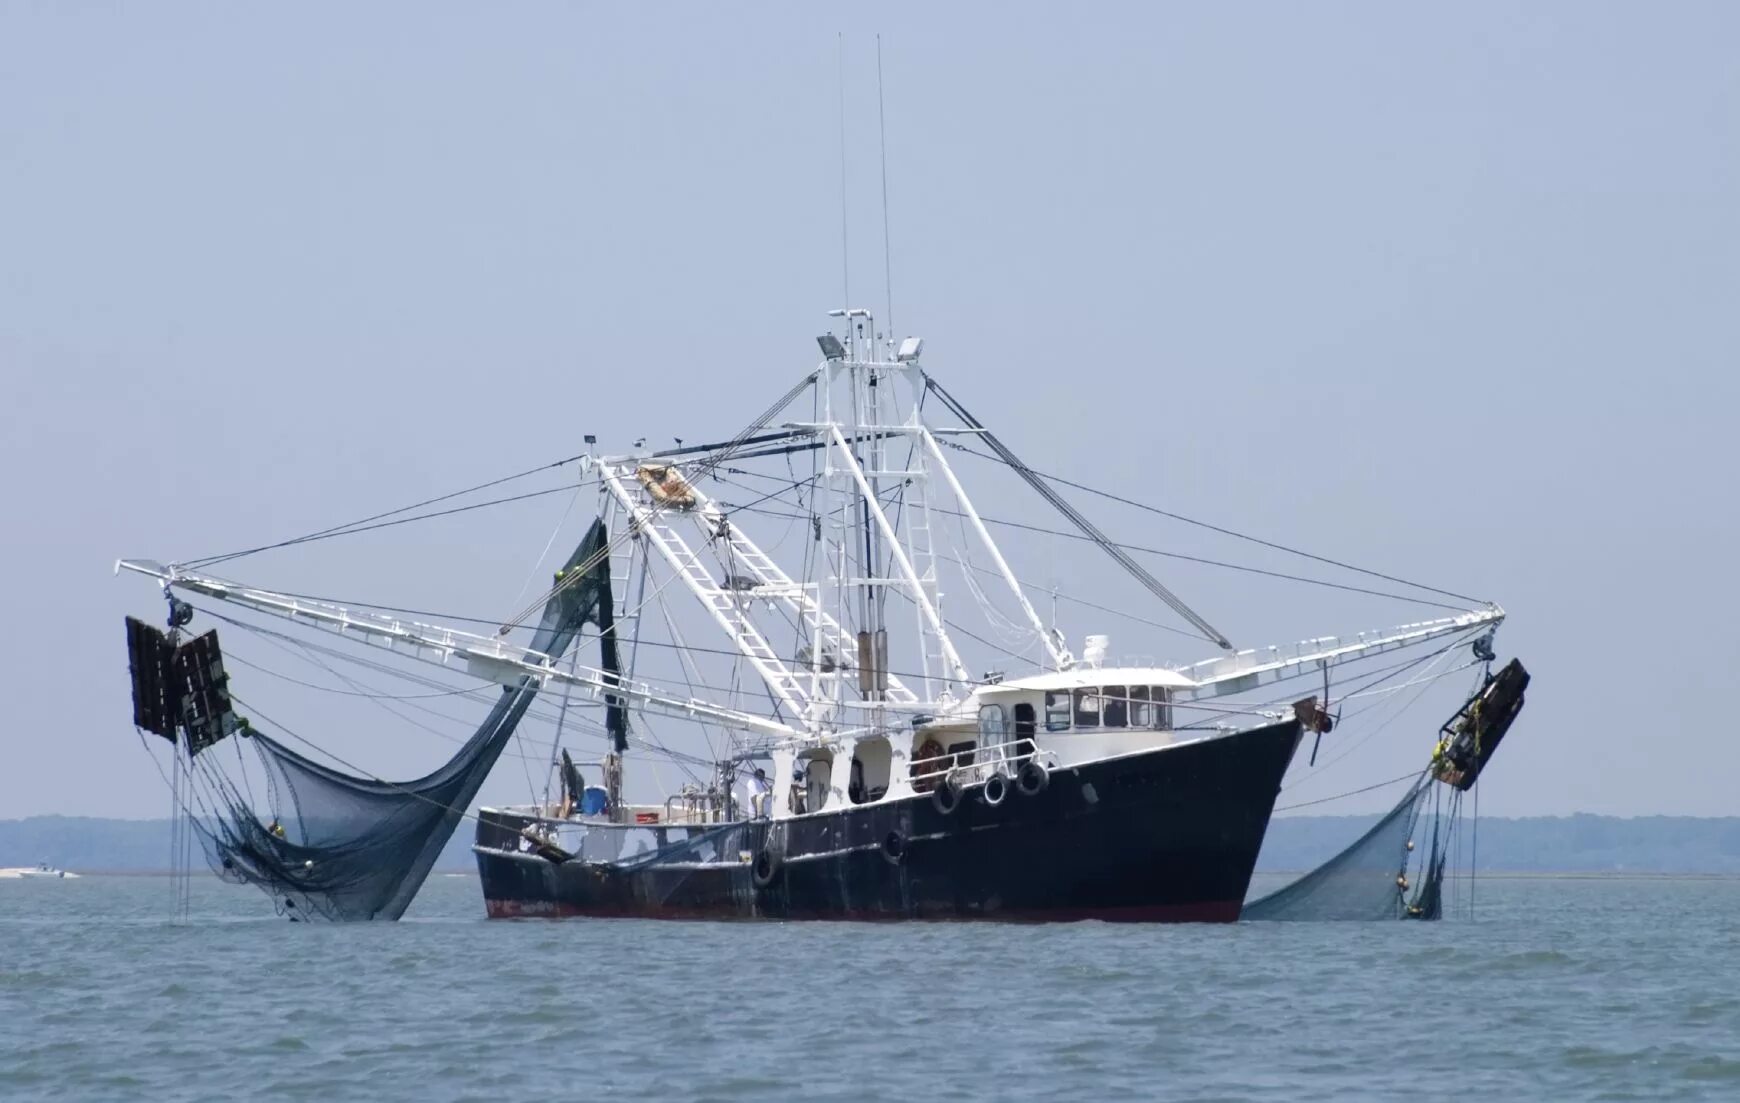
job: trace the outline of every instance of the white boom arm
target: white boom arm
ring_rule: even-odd
[[[1346,638],[1326,637],[1304,641],[1290,646],[1250,650],[1185,667],[1178,671],[1196,683],[1192,688],[1176,690],[1178,700],[1197,700],[1240,693],[1305,672],[1403,648],[1484,626],[1495,628],[1505,619],[1505,611],[1496,605],[1446,618],[1412,624]]]
[[[164,585],[313,626],[434,665],[448,666],[451,660],[463,660],[467,674],[511,687],[526,675],[545,683],[566,684],[595,701],[610,693],[649,713],[713,723],[722,727],[780,737],[794,737],[800,733],[780,722],[662,691],[646,683],[619,679],[592,667],[558,668],[557,658],[492,637],[376,614],[354,612],[336,605],[302,599],[197,575],[153,562],[121,560],[115,567],[153,577]]]

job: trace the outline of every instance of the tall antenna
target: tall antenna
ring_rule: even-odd
[[[851,305],[849,286],[849,261],[847,207],[847,163],[846,159],[847,137],[844,87],[845,81],[845,61],[843,32],[838,33],[838,75],[839,109],[842,253],[843,287],[842,309],[849,309]]]
[[[892,313],[891,256],[889,221],[885,111],[884,104],[881,38],[879,32],[876,37],[877,49],[879,132],[881,151],[881,174],[884,235],[886,306],[885,329],[891,341],[894,336]]]

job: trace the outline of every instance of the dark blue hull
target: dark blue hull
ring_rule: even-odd
[[[620,916],[678,918],[958,919],[1236,921],[1283,776],[1300,738],[1299,724],[1290,721],[1240,733],[1055,771],[1043,791],[1030,796],[1011,787],[1002,802],[989,806],[978,788],[969,788],[951,812],[926,796],[773,822],[757,821],[692,830],[694,837],[624,863],[562,862],[514,851],[521,819],[488,812],[479,823],[477,857],[490,916]]]

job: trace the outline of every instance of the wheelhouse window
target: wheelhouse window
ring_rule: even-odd
[[[980,744],[988,748],[1000,746],[1006,741],[1007,727],[1006,713],[1003,707],[997,704],[989,704],[981,707],[979,714],[979,722]]]
[[[1070,728],[1071,708],[1070,695],[1066,692],[1047,691],[1045,695],[1045,715],[1046,731],[1064,731]]]
[[[1102,703],[1099,689],[1094,687],[1075,690],[1074,695],[1074,724],[1078,727],[1099,727],[1102,721]]]
[[[1152,711],[1152,728],[1163,730],[1170,730],[1172,726],[1172,708],[1170,700],[1170,690],[1160,686],[1151,687]]]
[[[1129,726],[1133,728],[1149,728],[1152,723],[1153,712],[1150,702],[1150,688],[1146,686],[1129,686],[1128,690],[1129,704]]]
[[[1129,726],[1129,701],[1126,694],[1127,686],[1105,686],[1102,692],[1102,725],[1108,728],[1123,728]]]

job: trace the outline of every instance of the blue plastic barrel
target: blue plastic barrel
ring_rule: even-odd
[[[595,786],[588,786],[583,791],[580,810],[583,815],[603,815],[608,809],[609,803],[607,791],[603,787]]]

